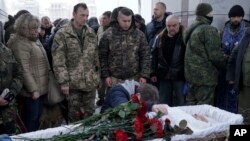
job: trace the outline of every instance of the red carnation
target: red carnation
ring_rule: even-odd
[[[120,129],[118,129],[115,131],[116,141],[127,141],[128,140],[128,136],[127,133]]]

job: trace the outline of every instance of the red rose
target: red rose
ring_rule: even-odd
[[[155,118],[151,119],[150,119],[147,121],[150,126],[151,126],[151,131],[152,129],[155,134],[156,136],[157,137],[159,138],[162,137],[163,133],[163,127],[161,121]]]
[[[146,102],[142,101],[141,100],[140,107],[137,111],[137,116],[143,121],[141,122],[146,122],[147,118],[146,116],[147,110],[147,106]]]
[[[131,97],[132,102],[136,103],[140,103],[139,96],[139,94],[132,94]]]
[[[118,129],[115,131],[116,141],[127,141],[128,140],[128,136],[127,133],[120,129]]]
[[[143,131],[144,133],[144,128],[142,120],[138,117],[135,118],[137,119],[135,119],[133,127],[137,134],[136,138],[137,140],[141,140],[142,139]]]
[[[171,121],[167,118],[165,120],[165,124],[168,125],[170,125]]]

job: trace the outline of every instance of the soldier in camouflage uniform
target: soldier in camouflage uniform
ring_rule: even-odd
[[[185,42],[187,45],[185,56],[185,76],[188,83],[188,87],[189,91],[187,98],[187,104],[193,105],[196,104],[207,104],[214,105],[214,94],[218,79],[218,68],[222,68],[225,67],[226,61],[223,55],[222,51],[220,51],[220,38],[218,32],[216,28],[211,26],[213,16],[212,15],[212,8],[210,4],[202,3],[197,6],[196,13],[197,17],[195,22],[189,27],[184,38]]]
[[[73,17],[72,21],[68,24],[62,27],[55,35],[53,42],[52,49],[53,63],[53,67],[56,79],[60,86],[63,93],[68,99],[69,119],[70,122],[74,122],[91,115],[94,111],[95,93],[96,87],[100,81],[100,77],[97,69],[99,63],[98,59],[97,46],[97,37],[95,33],[91,28],[86,25],[89,13],[87,5],[84,3],[80,3],[74,6]]]
[[[133,79],[138,81],[141,83],[146,83],[146,79],[144,79],[149,77],[150,69],[150,57],[148,44],[146,40],[145,35],[138,29],[136,29],[134,21],[133,14],[132,10],[126,8],[122,8],[116,13],[113,12],[114,15],[117,15],[116,20],[112,23],[110,28],[105,31],[103,36],[100,41],[99,48],[99,53],[101,68],[101,76],[105,81],[107,87],[111,87],[112,85],[117,83],[122,82],[126,79]]]
[[[1,43],[0,44],[0,94],[1,96],[2,92],[6,89],[9,89],[10,92],[7,94],[16,96],[21,90],[22,86],[23,79],[21,66],[18,64],[13,55],[11,50],[7,48]],[[10,101],[7,101],[5,97],[0,96],[0,129],[0,134],[11,134],[15,132],[15,122],[14,122],[17,111],[16,107],[14,105],[14,100]]]

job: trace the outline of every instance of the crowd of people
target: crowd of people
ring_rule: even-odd
[[[89,18],[89,10],[87,4],[79,3],[74,6],[72,19],[57,19],[52,23],[47,15],[40,19],[26,10],[21,10],[4,24],[4,40],[0,45],[0,134],[14,134],[33,131],[73,123],[91,116],[98,106],[102,106],[101,113],[108,109],[129,101],[132,94],[138,93],[140,99],[145,100],[148,105],[148,110],[167,114],[167,106],[177,106],[207,104],[212,105],[233,113],[239,113],[243,115],[245,124],[250,124],[250,108],[248,91],[250,87],[250,47],[250,36],[249,21],[244,19],[244,9],[239,5],[234,5],[228,13],[229,20],[225,24],[223,31],[219,33],[217,29],[211,25],[213,21],[213,10],[212,5],[205,3],[198,4],[195,12],[196,18],[189,27],[184,27],[180,22],[180,18],[167,10],[166,3],[158,2],[154,5],[152,21],[147,24],[141,15],[134,14],[132,10],[126,7],[118,7],[111,11],[105,11],[99,18],[93,17]],[[62,102],[51,105],[46,104],[50,72],[53,72],[62,94],[65,98]],[[96,104],[96,93],[99,99]]]

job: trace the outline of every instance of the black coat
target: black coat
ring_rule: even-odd
[[[171,63],[168,63],[168,62],[164,56],[163,51],[164,46],[166,46],[162,43],[167,39],[166,37],[168,33],[166,29],[163,30],[161,34],[158,35],[153,46],[152,53],[152,60],[151,67],[154,73],[161,79],[180,80],[185,80],[184,77],[184,63],[185,49],[186,49],[185,45],[183,41],[182,31],[183,27],[180,27],[180,31],[178,34],[175,44],[171,61]]]

